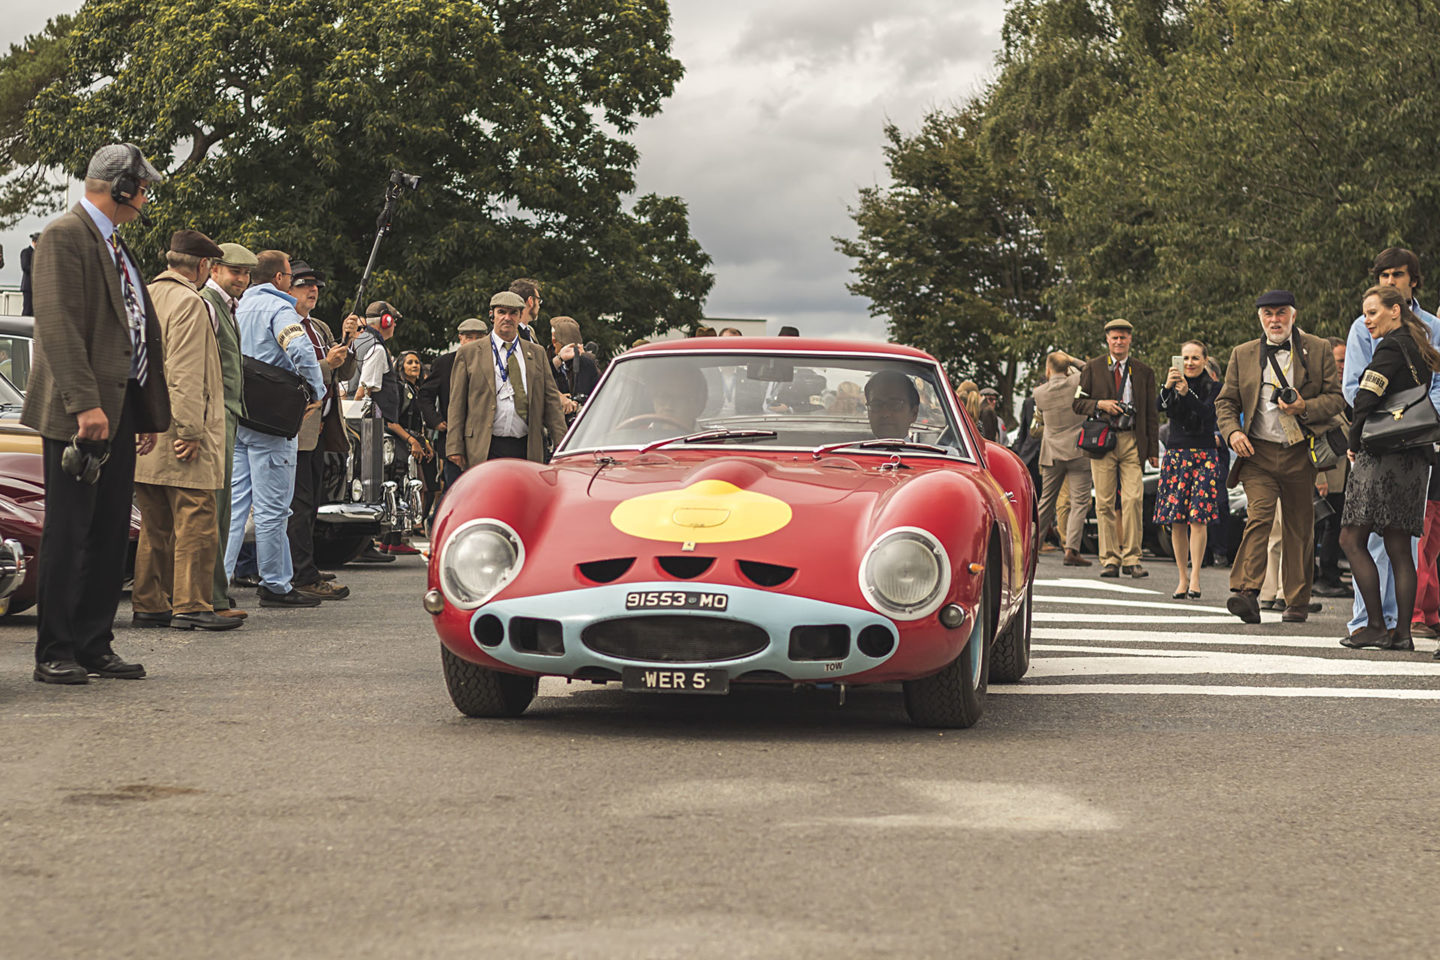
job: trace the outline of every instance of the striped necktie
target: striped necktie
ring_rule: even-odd
[[[134,353],[134,362],[135,378],[140,385],[144,386],[148,373],[148,359],[144,335],[144,313],[130,279],[129,271],[126,266],[126,258],[119,244],[118,233],[112,231],[110,241],[119,273],[126,306]]]

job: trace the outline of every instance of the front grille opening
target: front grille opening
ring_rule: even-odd
[[[862,629],[857,639],[857,646],[861,652],[867,656],[874,658],[884,657],[894,649],[895,641],[893,633],[886,627],[873,624]]]
[[[554,656],[564,655],[563,628],[559,621],[546,619],[518,617],[511,620],[509,630],[512,647],[520,652]]]
[[[756,683],[779,684],[788,684],[793,682],[790,677],[773,670],[752,670],[744,673],[734,679],[731,683]]]
[[[739,659],[764,651],[769,644],[769,634],[757,625],[727,618],[700,616],[657,615],[618,618],[596,622],[585,627],[581,636],[582,643],[595,652],[625,660],[667,663],[698,663]]]
[[[618,579],[630,569],[636,558],[616,558],[586,562],[577,565],[581,575],[592,582],[599,583],[608,583]]]
[[[793,661],[830,661],[846,659],[850,650],[850,631],[848,626],[841,624],[826,625],[806,625],[792,628],[789,641],[789,658]]]
[[[581,679],[596,682],[603,682],[618,681],[623,678],[619,672],[611,669],[597,666],[586,666],[578,670],[575,675],[576,679]]]
[[[504,637],[504,628],[498,617],[489,614],[478,617],[474,624],[473,633],[476,640],[480,645],[487,647],[494,647],[499,645]]]
[[[656,558],[659,566],[664,572],[678,579],[693,579],[700,576],[710,569],[714,562],[714,557],[682,556],[662,556]]]
[[[742,560],[737,563],[743,575],[756,584],[763,587],[776,587],[788,581],[796,572],[796,568],[775,564],[753,561]]]

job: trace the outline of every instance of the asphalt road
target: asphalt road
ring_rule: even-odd
[[[357,596],[316,611],[258,611],[244,629],[225,635],[123,630],[118,650],[147,664],[150,679],[57,689],[30,681],[32,619],[0,627],[0,955],[7,957],[1097,957],[1420,957],[1440,952],[1433,912],[1440,861],[1435,805],[1440,792],[1440,666],[1428,655],[1344,651],[1336,604],[1307,624],[1245,627],[1223,614],[1224,571],[1207,571],[1201,601],[1171,602],[1172,572],[1156,560],[1150,580],[1101,581],[1043,558],[1033,678],[990,698],[977,728],[941,733],[908,727],[897,690],[853,690],[843,707],[834,694],[742,689],[723,699],[652,696],[547,681],[529,713],[515,721],[468,721],[453,710],[441,679],[437,643],[419,603],[424,574],[418,559],[343,573]]]

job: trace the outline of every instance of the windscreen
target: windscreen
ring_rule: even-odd
[[[967,456],[965,442],[945,401],[947,387],[934,365],[892,358],[801,354],[655,354],[617,359],[603,385],[593,395],[560,452],[635,447],[709,431],[770,431],[775,435],[735,437],[732,445],[813,449],[829,445],[886,439],[897,439],[942,448],[933,455]]]

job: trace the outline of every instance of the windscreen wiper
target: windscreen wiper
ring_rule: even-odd
[[[947,448],[898,438],[880,438],[876,439],[847,441],[818,446],[812,452],[812,458],[818,461],[824,455],[838,450],[851,448],[893,450],[912,450],[943,455],[953,455],[953,451]]]
[[[700,443],[723,442],[741,439],[774,438],[778,435],[775,430],[753,429],[731,430],[724,428],[699,432],[679,437],[673,437],[656,441],[640,449],[640,455],[673,443]]]

